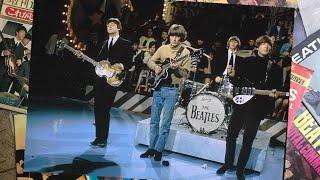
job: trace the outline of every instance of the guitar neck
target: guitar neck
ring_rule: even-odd
[[[82,54],[81,56],[81,60],[82,59],[90,63],[94,66],[97,66],[98,64],[98,62],[97,62],[86,55],[84,54]],[[64,47],[68,50],[75,54],[75,53],[79,52],[70,46],[65,44]]]
[[[264,90],[254,89],[254,91],[253,91],[255,95],[263,95],[267,96],[271,94],[275,94],[279,97],[287,97],[289,96],[289,92],[284,92],[276,91],[276,92],[269,90]]]
[[[185,55],[175,60],[171,60],[175,63],[177,63],[183,60],[189,56],[191,55],[188,54],[186,55]],[[166,64],[161,68],[164,69],[169,69],[170,67],[170,63]]]
[[[254,95],[268,95],[274,92],[268,90],[264,90],[254,89],[253,92]]]
[[[276,95],[278,97],[287,97],[289,96],[289,92],[283,92],[270,90],[266,90],[256,89],[252,87],[246,87],[238,88],[240,87],[235,87],[235,91],[237,94],[246,95],[261,95],[265,96]]]

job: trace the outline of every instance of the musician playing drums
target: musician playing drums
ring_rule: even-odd
[[[223,174],[233,166],[236,144],[236,140],[241,129],[244,128],[243,141],[237,164],[236,174],[238,179],[244,179],[244,170],[248,161],[251,151],[253,142],[257,133],[260,122],[265,117],[267,113],[272,111],[274,103],[274,99],[264,95],[256,95],[246,103],[241,105],[235,105],[228,127],[227,133],[226,144],[225,161],[222,167],[217,170],[216,174]],[[234,77],[233,82],[233,86],[240,87],[250,86],[258,89],[263,89],[268,90],[273,89],[272,84],[274,83],[269,83],[277,80],[270,80],[270,72],[268,68],[269,57],[272,47],[271,38],[268,36],[262,36],[257,39],[255,45],[257,49],[254,56],[251,56],[241,60],[241,63],[237,63],[235,70],[229,75]]]
[[[228,39],[227,44],[227,50],[217,54],[215,59],[213,62],[212,72],[214,82],[213,85],[214,90],[217,90],[219,85],[222,83],[223,78],[234,70],[236,62],[240,60],[242,58],[238,56],[237,57],[236,53],[240,47],[241,43],[240,39],[236,36],[232,36]]]
[[[175,78],[186,78],[188,77],[191,65],[191,58],[187,55],[191,52],[185,48],[181,44],[185,37],[186,32],[185,28],[181,25],[173,24],[170,28],[168,32],[170,39],[170,44],[162,45],[155,53],[148,62],[148,66],[151,70],[155,71],[156,74],[160,74],[164,70],[164,65],[162,66],[156,63],[162,63],[167,62],[169,57],[170,67],[168,70],[168,77],[163,79],[155,89],[153,95],[153,99],[151,111],[150,134],[150,143],[149,147],[147,151],[140,155],[141,158],[145,158],[150,156],[154,156],[154,161],[161,161],[162,157],[162,153],[164,149],[169,132],[172,119],[174,111],[175,104],[177,100],[178,96],[178,85],[172,80]],[[162,109],[164,111],[163,116],[161,127],[159,128],[160,117]],[[180,61],[175,63],[175,59],[177,62],[180,56]]]

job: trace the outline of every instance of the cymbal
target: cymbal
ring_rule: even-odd
[[[236,55],[240,57],[244,58],[248,57],[252,55],[252,50],[240,50],[236,52]]]

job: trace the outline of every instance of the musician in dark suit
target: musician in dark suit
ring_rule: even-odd
[[[186,57],[178,63],[171,62],[168,72],[168,77],[163,79],[155,89],[153,96],[153,100],[151,109],[150,132],[150,143],[149,147],[147,151],[140,155],[141,158],[146,158],[150,156],[154,156],[154,161],[160,161],[162,158],[162,151],[164,150],[167,138],[169,134],[171,122],[173,117],[174,109],[178,96],[179,79],[183,78],[187,78],[189,74],[191,66],[191,59],[188,55],[190,54],[189,50],[183,47],[181,43],[185,37],[186,31],[182,25],[174,24],[170,27],[168,32],[170,39],[170,44],[162,45],[154,54],[148,62],[148,67],[154,71],[157,74],[161,73],[163,66],[158,65],[165,62],[168,59],[174,59],[182,57]],[[163,114],[161,127],[159,127],[161,111],[165,112]]]
[[[213,90],[217,90],[222,81],[223,76],[224,76],[231,72],[231,70],[235,68],[236,64],[241,58],[242,57],[237,56],[236,53],[239,49],[241,45],[241,43],[240,39],[236,36],[232,36],[228,39],[227,44],[227,50],[218,52],[214,61],[213,60],[212,71],[213,79],[215,83],[213,83]]]
[[[109,129],[110,119],[110,109],[113,103],[118,88],[111,86],[107,84],[106,79],[95,75],[94,84],[94,112],[95,118],[96,136],[95,140],[90,143],[94,146],[105,147],[107,143]],[[106,26],[108,34],[108,38],[109,39],[105,40],[97,57],[97,61],[108,60],[112,64],[118,63],[116,64],[122,67],[125,72],[133,65],[131,61],[133,53],[131,46],[131,42],[127,40],[122,38],[119,34],[122,29],[121,23],[118,18],[111,18],[106,21]]]
[[[15,37],[13,38],[5,38],[0,44],[0,50],[1,54],[0,59],[0,92],[5,91],[7,91],[9,87],[11,82],[11,78],[8,73],[8,68],[5,64],[6,55],[7,56],[15,55],[14,56],[13,62],[14,61],[18,59],[22,59],[24,55],[24,47],[21,42],[24,38],[26,33],[26,28],[23,26],[18,26],[15,32]],[[14,63],[15,62],[11,63],[14,64]]]
[[[226,142],[225,160],[224,165],[217,170],[216,174],[223,174],[233,166],[236,144],[236,140],[241,129],[244,128],[243,140],[241,149],[237,164],[237,169],[236,174],[238,179],[244,179],[244,170],[248,161],[251,151],[253,142],[258,130],[259,125],[261,121],[266,115],[267,113],[272,111],[274,103],[274,99],[268,96],[256,95],[246,103],[241,105],[234,105],[234,109],[228,126]],[[270,74],[268,65],[269,59],[269,55],[271,52],[272,47],[271,38],[268,36],[261,36],[256,40],[256,44],[257,51],[254,56],[251,56],[241,60],[241,61],[229,75],[233,78],[233,85],[237,87],[246,87],[250,86],[259,89],[265,89],[263,90],[273,89],[272,84],[269,80]]]

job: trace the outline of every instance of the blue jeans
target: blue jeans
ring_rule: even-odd
[[[177,100],[178,96],[178,90],[177,88],[167,87],[162,87],[158,90],[154,91],[153,95],[153,99],[151,111],[150,132],[150,144],[149,148],[157,150],[158,152],[162,152],[165,146],[166,142],[169,132],[172,119],[174,111],[175,104]],[[162,122],[159,132],[159,127],[160,117],[162,109],[164,110]]]

